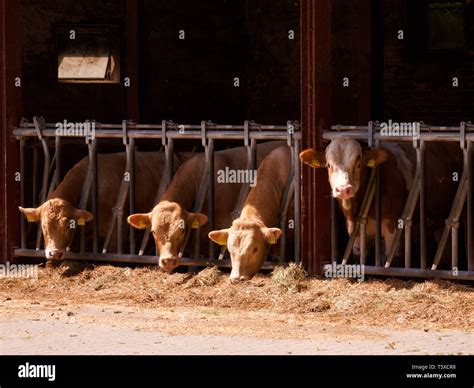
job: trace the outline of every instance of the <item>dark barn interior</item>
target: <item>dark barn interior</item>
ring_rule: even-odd
[[[288,120],[299,120],[302,124],[303,146],[323,149],[321,133],[333,124],[366,125],[369,120],[423,121],[433,125],[454,125],[474,119],[474,2],[466,0],[453,2],[424,0],[366,0],[349,2],[342,0],[270,0],[138,1],[126,0],[88,1],[24,0],[19,3],[0,0],[2,44],[6,54],[6,66],[1,75],[1,104],[2,158],[1,239],[1,260],[12,259],[12,248],[18,247],[20,238],[19,187],[12,177],[19,168],[19,143],[12,140],[12,129],[18,126],[22,117],[44,116],[47,122],[95,120],[102,123],[119,123],[123,120],[154,124],[164,120],[197,124],[203,119],[224,124],[241,124],[246,120],[254,120],[259,123],[285,125]],[[310,274],[320,274],[322,264],[330,262],[330,194],[325,171],[302,170],[302,261]],[[119,79],[110,78],[107,82],[61,82],[58,78],[58,62],[65,34],[74,29],[79,40],[89,29],[103,28],[119,69]],[[87,153],[87,149],[74,144],[65,144],[62,175]],[[99,152],[122,150],[121,141],[106,141],[99,143]],[[157,149],[161,142],[137,141],[138,147],[144,150]],[[178,149],[189,150],[201,142],[178,142]],[[221,148],[236,145],[236,141],[216,143]],[[448,18],[439,11],[443,6],[450,9]],[[14,86],[15,77],[21,77],[21,87]],[[30,167],[34,160],[29,152],[26,162]],[[339,250],[343,250],[346,239],[341,237]],[[28,141],[28,146],[40,147],[36,141]],[[453,88],[454,77],[459,83]],[[346,77],[350,86],[343,84]]]

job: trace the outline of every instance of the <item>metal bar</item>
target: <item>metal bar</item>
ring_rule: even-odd
[[[294,181],[295,179],[294,188],[294,213],[295,217],[294,224],[295,232],[294,230],[295,238],[295,255],[294,259],[297,264],[301,262],[301,177],[299,156],[301,149],[301,140],[294,138]]]
[[[90,194],[92,182],[92,166],[90,162],[89,163],[88,170],[86,175],[81,194],[81,198],[79,204],[79,209],[86,209]],[[71,249],[71,245],[73,242],[77,228],[77,224],[76,227],[72,231],[71,238],[66,249],[68,253]],[[81,242],[81,246],[84,238],[85,241],[85,229],[81,227],[81,236],[80,234]]]
[[[53,180],[56,184],[53,186],[51,187],[55,188],[58,183],[59,185],[61,174],[61,147],[62,149],[61,142],[61,137],[56,135],[55,140],[55,159],[56,161],[55,166],[55,170]]]
[[[130,164],[129,167],[129,180],[130,178],[129,187],[129,214],[135,214],[135,188],[136,184],[135,175],[135,139],[129,139],[129,145],[127,150],[129,154],[128,159]],[[130,225],[129,229],[130,243],[130,254],[134,254],[136,249],[135,244],[135,229]]]
[[[38,202],[38,182],[37,178],[38,178],[39,156],[39,150],[36,146],[33,149],[33,161],[32,182],[32,201],[33,207],[37,207],[39,205]]]
[[[417,150],[417,157],[420,168],[420,178],[419,185],[420,189],[419,198],[420,232],[420,269],[427,269],[426,234],[426,145],[424,141],[421,141],[418,149]]]
[[[366,244],[367,220],[362,220],[364,221],[360,223],[359,233],[360,231],[360,237],[359,235],[360,241],[360,264],[365,266],[366,262],[367,250]]]
[[[381,266],[382,258],[382,251],[381,244],[382,240],[381,225],[382,221],[381,210],[381,166],[375,166],[376,171],[375,184],[375,266]],[[376,149],[380,149],[380,141],[376,140],[375,145]]]
[[[33,119],[35,126],[35,132],[36,136],[40,139],[42,146],[44,158],[43,169],[43,174],[41,190],[40,201],[41,204],[45,202],[47,197],[48,190],[49,174],[50,158],[50,154],[47,142],[43,137],[44,119],[41,117],[34,116]],[[41,246],[42,236],[42,229],[40,223],[38,223],[37,235],[36,240],[36,249],[39,250]]]
[[[20,206],[25,208],[25,174],[26,170],[25,165],[25,156],[26,140],[23,138],[21,138],[20,143]],[[25,216],[21,215],[20,225],[21,229],[21,248],[26,249],[26,238],[27,240],[26,231],[26,227]]]
[[[337,238],[337,208],[338,206],[337,199],[333,198],[331,198],[331,262],[336,263],[337,263],[338,259]]]
[[[468,269],[470,271],[474,271],[474,179],[473,150],[473,143],[468,141],[466,154],[467,164],[468,178],[467,201],[467,247]]]
[[[458,245],[459,239],[458,241],[459,233],[459,229],[458,225],[451,227],[451,256],[452,264],[451,268],[454,272],[454,270],[458,270]]]
[[[354,126],[348,125],[331,125],[331,129],[339,132],[354,131],[358,131],[365,132],[365,139],[367,136],[367,132],[370,125],[358,125]],[[454,132],[459,131],[459,126],[429,126],[429,128],[420,126],[420,131],[422,132],[426,131],[427,132],[437,132],[450,131]]]
[[[411,235],[412,223],[411,219],[405,221],[405,229],[404,227],[405,235],[405,251],[404,249],[405,257],[405,268],[411,268]]]
[[[68,259],[92,261],[117,262],[139,264],[150,264],[157,265],[159,259],[157,256],[145,255],[134,255],[124,254],[120,255],[112,253],[102,254],[96,254],[87,252],[82,256],[76,253],[67,252],[64,257]],[[187,266],[204,266],[231,267],[231,260],[226,260],[219,261],[217,260],[193,259],[194,258],[181,257],[180,261],[180,265]],[[39,251],[27,249],[15,249],[13,253],[15,256],[22,257],[44,257],[44,251],[39,249]],[[261,268],[264,269],[273,269],[279,266],[279,265],[273,262],[264,262]]]
[[[428,133],[424,132],[420,134],[420,140],[425,141],[444,141],[455,142],[459,141],[459,135],[454,132],[450,132]],[[333,140],[342,137],[349,139],[366,140],[367,134],[363,132],[357,131],[349,131],[347,132],[324,132],[322,136],[324,140]],[[399,142],[404,141],[409,142],[413,140],[413,136],[392,136],[388,137],[383,135],[379,133],[374,133],[374,140],[378,140],[386,142]],[[466,140],[471,141],[474,139],[474,133],[466,133]]]
[[[271,131],[278,130],[287,132],[288,126],[287,124],[283,125],[269,125],[256,123],[253,121],[249,121],[248,125],[249,131]],[[206,126],[213,131],[228,131],[233,130],[242,131],[245,129],[245,125],[234,125],[218,124],[210,122]],[[170,122],[165,120],[167,129],[177,130],[181,128],[181,129],[186,131],[191,130],[201,130],[201,124],[183,124]],[[134,130],[162,130],[163,126],[163,121],[162,124],[143,124],[135,123],[130,127]],[[118,124],[96,123],[96,128],[102,131],[107,130],[122,130],[122,123]],[[26,123],[26,125],[12,128],[14,131],[35,129],[35,126],[31,123]],[[56,129],[56,123],[45,123],[44,127],[47,131]],[[297,132],[301,130],[301,126],[297,121],[293,121],[294,131]],[[17,136],[17,133],[13,132],[14,136]],[[47,137],[49,132],[45,133]],[[33,136],[37,136],[34,133]]]
[[[277,129],[270,131],[250,131],[249,138],[259,140],[287,140],[287,132]],[[241,130],[230,130],[214,131],[209,129],[206,136],[208,139],[221,140],[243,140],[243,134]],[[183,133],[183,130],[169,130],[166,135],[168,139],[188,139],[201,140],[201,131],[197,130],[189,130]],[[155,130],[135,130],[131,129],[128,134],[128,138],[149,139],[162,139],[162,133]],[[121,139],[122,135],[121,131],[115,130],[106,130],[97,130],[94,137],[104,139]],[[34,137],[33,131],[28,129],[18,129],[13,135],[17,137]],[[55,130],[49,129],[44,131],[44,137],[55,137]],[[295,132],[293,137],[297,139],[301,139],[301,132]]]
[[[211,138],[208,143],[206,151],[206,156],[209,167],[209,179],[208,202],[208,214],[209,230],[215,230],[215,201],[214,168],[214,142]],[[212,261],[215,257],[215,248],[214,244],[210,238],[209,241],[209,257]]]
[[[97,139],[93,138],[90,145],[89,150],[89,161],[91,164],[91,182],[92,204],[92,208],[93,218],[92,222],[93,236],[93,252],[96,253],[98,252],[98,223],[99,217],[98,194],[98,177],[97,152]]]

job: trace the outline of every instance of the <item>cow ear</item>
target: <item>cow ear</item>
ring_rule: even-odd
[[[93,215],[89,212],[85,210],[79,209],[75,209],[74,214],[74,218],[77,222],[78,225],[83,226],[88,222],[89,222],[93,219]]]
[[[282,232],[281,229],[277,228],[263,228],[263,232],[265,237],[266,242],[269,244],[276,244]]]
[[[187,224],[191,226],[193,229],[197,229],[201,227],[208,222],[208,217],[205,215],[201,213],[188,213],[187,220]]]
[[[303,163],[308,165],[314,168],[325,168],[326,166],[326,160],[325,153],[321,151],[316,151],[312,149],[309,149],[302,151],[299,156],[300,159]]]
[[[369,150],[364,152],[364,162],[367,166],[372,167],[384,163],[388,160],[388,153],[383,149],[376,149],[372,150]]]
[[[127,218],[127,222],[132,226],[137,229],[145,229],[151,226],[151,218],[150,213],[138,214],[140,213],[131,215]]]
[[[229,231],[229,229],[223,229],[221,230],[211,231],[208,235],[209,238],[216,243],[224,246],[228,243],[227,242]]]
[[[37,208],[25,208],[19,207],[19,209],[27,218],[28,222],[36,222],[40,221],[41,213],[41,206]]]

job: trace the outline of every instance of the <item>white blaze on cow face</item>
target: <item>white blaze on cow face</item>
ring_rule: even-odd
[[[310,165],[315,168],[323,167],[327,167],[329,180],[333,197],[345,201],[350,199],[355,196],[359,189],[361,181],[362,171],[365,166],[373,167],[378,164],[384,163],[388,159],[388,155],[386,151],[382,149],[367,150],[363,151],[358,141],[351,139],[337,139],[332,141],[327,147],[325,153],[320,152],[309,149],[304,151],[300,154],[300,158],[303,163]]]
[[[140,214],[135,214],[128,217],[129,224],[138,229],[145,229],[150,227],[155,241],[156,252],[159,257],[159,267],[168,272],[174,269],[179,265],[180,252],[184,247],[187,228],[198,228],[207,223],[208,219],[206,215],[199,213],[189,213],[179,204],[175,202],[161,201],[150,213]]]
[[[281,234],[281,230],[277,228],[268,228],[263,223],[251,220],[246,220],[236,219],[233,223],[231,228],[209,232],[209,238],[220,245],[226,245],[231,257],[232,269],[230,276],[231,283],[236,283],[251,279],[260,269],[264,261],[266,254],[267,244],[276,244],[277,241]]]
[[[28,222],[40,222],[44,238],[45,246],[45,258],[51,260],[59,260],[63,259],[68,245],[71,241],[72,231],[77,225],[83,225],[93,219],[93,215],[85,210],[77,209],[68,202],[59,198],[55,198],[47,201],[38,208],[25,208],[19,207],[19,209],[27,218]]]
[[[328,170],[329,182],[331,186],[333,197],[343,200],[351,198],[356,194],[359,188],[360,184],[362,161],[362,150],[360,144],[354,140],[335,140],[330,143],[326,149],[326,163]]]

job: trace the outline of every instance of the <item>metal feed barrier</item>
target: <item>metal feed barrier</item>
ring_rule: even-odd
[[[214,229],[215,200],[214,193],[214,149],[215,141],[242,140],[247,149],[247,169],[256,169],[256,148],[258,140],[285,140],[291,149],[292,165],[279,214],[279,225],[285,227],[288,208],[293,196],[295,215],[294,223],[295,241],[294,261],[300,262],[300,230],[301,226],[300,203],[300,165],[298,157],[301,147],[301,134],[298,122],[288,121],[286,126],[260,125],[246,120],[243,125],[220,125],[204,121],[199,125],[185,125],[164,121],[160,125],[148,124],[141,124],[125,121],[120,124],[104,124],[93,122],[95,126],[94,136],[57,133],[56,124],[46,123],[42,117],[34,117],[32,124],[22,120],[21,125],[13,130],[13,136],[20,142],[21,206],[27,208],[25,178],[27,173],[26,162],[26,139],[37,139],[41,144],[44,158],[42,180],[40,188],[35,178],[39,173],[39,148],[34,148],[33,153],[32,188],[33,206],[39,206],[35,201],[39,194],[39,202],[43,203],[59,182],[61,174],[61,148],[65,141],[72,142],[88,146],[89,168],[82,190],[79,208],[85,209],[90,197],[92,205],[92,251],[86,251],[85,227],[79,224],[76,229],[80,234],[80,252],[71,252],[72,239],[65,256],[70,259],[118,262],[129,262],[143,264],[158,264],[158,256],[144,255],[150,238],[150,229],[145,230],[144,236],[138,250],[136,245],[135,230],[130,226],[130,234],[129,253],[124,253],[123,238],[124,206],[128,197],[130,214],[135,212],[135,139],[150,139],[161,140],[161,147],[165,153],[165,166],[155,198],[155,204],[165,191],[173,177],[174,140],[188,139],[201,140],[206,158],[206,165],[201,184],[201,189],[196,198],[193,211],[201,211],[208,194],[209,224],[210,230]],[[97,144],[102,139],[116,139],[122,141],[126,154],[125,172],[130,179],[123,179],[113,211],[113,216],[109,225],[103,246],[99,249],[98,226],[99,212],[98,201]],[[200,258],[199,238],[195,238],[194,257],[184,257],[184,248],[180,253],[180,261],[182,265],[203,266],[216,265],[222,267],[231,267],[230,260],[224,260],[225,247],[221,248],[217,260],[213,241],[209,241],[209,259]],[[14,250],[14,255],[22,257],[44,257],[41,226],[37,226],[35,249],[28,249],[26,223],[24,217],[20,215],[21,219],[21,247]],[[249,184],[243,184],[233,215],[234,219],[238,217],[249,190]],[[117,252],[109,253],[109,245],[115,229],[117,234]],[[285,228],[283,227],[280,242],[280,260],[285,257]],[[261,268],[274,268],[277,263],[266,261]],[[190,236],[191,229],[187,229],[186,244]],[[51,159],[50,148],[54,148],[54,155]],[[200,229],[193,229],[198,234]]]
[[[474,219],[473,157],[474,125],[462,122],[459,127],[433,127],[420,122],[420,132],[414,136],[410,134],[403,136],[382,136],[379,122],[370,122],[368,126],[331,126],[332,131],[327,131],[322,134],[323,139],[330,140],[341,138],[349,138],[367,142],[370,148],[379,148],[382,142],[412,142],[417,157],[416,170],[412,187],[408,195],[403,212],[400,216],[401,226],[396,231],[394,243],[387,254],[385,263],[382,262],[381,207],[381,191],[380,168],[376,167],[372,169],[367,187],[358,215],[354,231],[350,237],[342,258],[342,264],[346,264],[350,259],[353,246],[357,236],[360,236],[360,264],[366,264],[367,253],[366,238],[366,225],[368,213],[375,198],[375,266],[365,266],[365,274],[430,278],[437,277],[462,280],[474,280]],[[463,153],[463,170],[454,200],[435,255],[431,260],[427,257],[426,232],[426,177],[425,144],[430,141],[445,142],[458,142]],[[415,209],[419,200],[420,244],[420,268],[412,268],[412,222]],[[465,204],[467,208],[467,268],[459,270],[459,231],[461,215]],[[337,262],[339,258],[337,250],[337,227],[336,222],[337,200],[332,198],[332,222],[331,233],[332,261]],[[441,270],[437,269],[448,242],[451,235],[451,270]],[[391,264],[401,243],[404,235],[404,268],[392,268]]]

